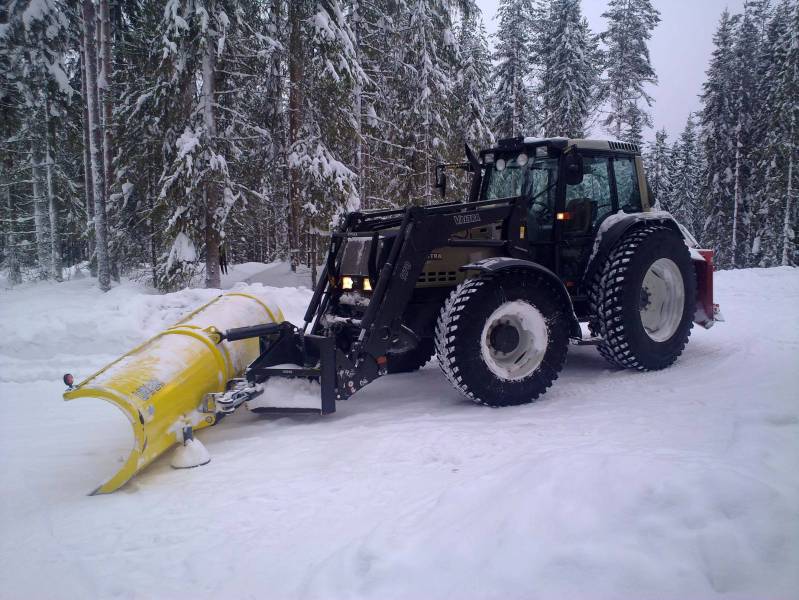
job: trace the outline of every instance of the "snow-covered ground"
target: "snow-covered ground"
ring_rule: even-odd
[[[91,280],[30,284],[0,294],[0,597],[5,598],[593,598],[799,598],[799,269],[779,268],[717,273],[717,296],[727,321],[710,331],[695,330],[685,354],[671,370],[645,374],[610,369],[592,347],[571,348],[567,367],[554,387],[534,405],[493,410],[464,401],[447,383],[434,361],[419,373],[384,377],[342,404],[332,417],[260,417],[243,411],[199,435],[214,459],[205,467],[175,472],[164,456],[115,495],[86,497],[120,457],[129,426],[111,405],[98,401],[61,402],[61,373],[86,375],[216,293],[203,289],[160,296],[129,282],[101,295]],[[296,287],[267,288],[291,320],[300,320],[311,291]],[[231,273],[231,278],[270,282],[256,267]],[[277,265],[274,282],[297,284]]]

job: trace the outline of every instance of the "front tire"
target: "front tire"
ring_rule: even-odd
[[[564,306],[558,292],[546,277],[527,271],[514,270],[482,275],[464,282],[452,292],[441,311],[436,328],[436,350],[439,363],[445,375],[453,386],[475,402],[495,407],[525,404],[534,401],[551,386],[565,363],[569,335],[568,306]]]
[[[680,235],[671,228],[657,225],[638,228],[624,236],[612,251],[605,264],[595,277],[590,290],[591,313],[591,330],[603,339],[598,348],[603,357],[616,366],[644,371],[657,370],[668,367],[680,356],[689,338],[695,309],[696,277],[689,251]]]

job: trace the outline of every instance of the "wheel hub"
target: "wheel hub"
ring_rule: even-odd
[[[639,309],[643,311],[647,309],[651,305],[650,296],[650,292],[646,287],[642,287],[640,292]]]
[[[679,268],[675,262],[667,258],[660,258],[651,265],[644,276],[640,293],[640,300],[639,311],[642,324],[647,335],[656,342],[663,342],[671,338],[676,332],[680,324],[685,306],[685,291],[683,278]]]
[[[518,330],[512,325],[508,323],[500,323],[491,331],[490,338],[490,344],[492,348],[498,352],[506,354],[511,352],[517,348],[520,338]]]
[[[481,356],[488,369],[500,379],[514,381],[529,377],[538,369],[544,359],[549,343],[549,333],[546,320],[540,311],[533,305],[521,300],[514,300],[500,305],[486,320],[481,338]]]

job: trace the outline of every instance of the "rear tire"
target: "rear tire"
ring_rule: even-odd
[[[534,401],[551,386],[565,363],[569,336],[568,306],[563,306],[558,290],[543,276],[523,269],[483,275],[463,282],[451,293],[440,314],[436,328],[436,351],[440,366],[451,384],[467,397],[478,403],[495,407],[525,404]]]
[[[422,338],[416,347],[410,350],[400,353],[387,355],[387,372],[391,374],[412,372],[418,370],[430,360],[435,352],[435,346],[432,338]]]
[[[612,365],[644,371],[663,369],[671,365],[680,356],[689,338],[695,309],[696,277],[690,253],[681,236],[671,228],[655,225],[635,229],[619,241],[595,277],[590,290],[591,314],[591,331],[603,339],[597,349]]]

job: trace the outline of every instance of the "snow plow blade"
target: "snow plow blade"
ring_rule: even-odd
[[[190,427],[192,431],[213,425],[217,418],[214,407],[206,402],[206,394],[224,392],[228,381],[240,375],[259,354],[259,340],[255,338],[236,341],[221,341],[218,331],[234,327],[284,321],[282,311],[269,306],[264,299],[250,294],[233,292],[219,296],[193,312],[180,322],[150,339],[64,393],[65,401],[86,397],[106,400],[118,407],[126,416],[133,427],[134,445],[126,461],[116,473],[94,490],[92,494],[110,493],[118,489],[149,464],[175,444],[183,441],[183,431]]]

